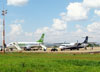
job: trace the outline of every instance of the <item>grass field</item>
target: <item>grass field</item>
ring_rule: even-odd
[[[5,54],[0,54],[0,72],[100,72],[100,54],[78,54],[80,55],[61,53],[9,53]]]

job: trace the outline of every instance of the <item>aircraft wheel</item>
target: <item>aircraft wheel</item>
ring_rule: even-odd
[[[62,52],[64,49],[61,49]]]
[[[79,50],[79,48],[76,49]]]
[[[87,48],[85,46],[85,50],[87,50]]]
[[[72,50],[71,48],[70,50]]]

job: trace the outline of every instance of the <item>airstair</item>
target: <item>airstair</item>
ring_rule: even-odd
[[[21,51],[22,50],[16,41],[14,44],[13,42],[14,46],[18,49],[17,50]]]
[[[44,51],[45,49],[46,51],[47,47],[45,45],[41,44],[40,45]]]

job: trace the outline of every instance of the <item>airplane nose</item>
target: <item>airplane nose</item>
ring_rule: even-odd
[[[58,47],[61,49],[64,47],[62,46]]]
[[[10,46],[8,43],[7,47]]]

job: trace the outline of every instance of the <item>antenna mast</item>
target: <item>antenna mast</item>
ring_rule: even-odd
[[[3,20],[3,40],[2,43],[3,41],[2,45],[3,43],[4,54],[5,52],[6,45],[5,40],[5,15],[7,14],[7,10],[4,9],[4,2],[3,4],[3,8],[2,12]]]

